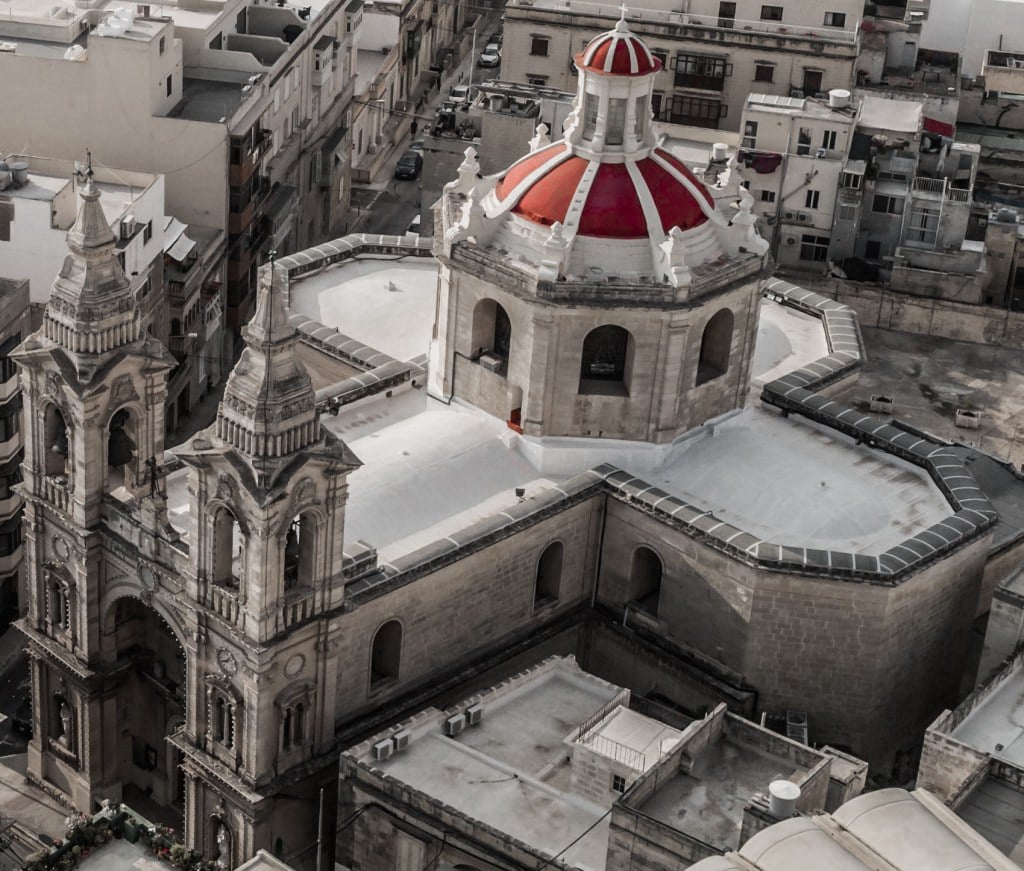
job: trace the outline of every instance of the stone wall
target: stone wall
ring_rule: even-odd
[[[357,604],[354,610],[339,617],[340,670],[337,685],[338,705],[334,719],[340,724],[363,711],[386,708],[389,700],[430,681],[432,675],[484,654],[589,599],[593,558],[597,551],[598,524],[602,497],[595,496],[451,563],[411,583],[402,584]],[[370,652],[377,630],[388,620],[398,620],[402,627],[401,661],[398,678],[370,687]],[[545,547],[556,540],[565,546],[558,601],[534,609],[534,589],[538,560]]]
[[[963,341],[1020,349],[1024,349],[1024,313],[1010,312],[993,306],[971,305],[925,297],[917,297],[893,291],[880,286],[865,284],[834,278],[808,278],[801,281],[807,288],[849,306],[857,313],[861,325]]]

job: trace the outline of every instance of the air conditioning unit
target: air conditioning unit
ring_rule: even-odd
[[[799,222],[809,222],[811,218],[810,214],[799,212],[796,216],[796,220]]]
[[[804,98],[804,90],[792,88],[791,91],[791,98]]]
[[[767,226],[774,226],[776,222],[776,216],[773,214],[769,214],[764,217],[765,222]]]
[[[827,148],[819,148],[816,152],[816,158],[825,158],[827,155]]]
[[[121,223],[120,232],[122,239],[127,239],[134,235],[136,228],[136,220],[134,215],[128,214],[123,219]]]
[[[390,739],[386,739],[373,744],[374,758],[379,761],[388,759],[393,755],[395,748],[394,742]]]
[[[402,752],[408,745],[412,734],[406,728],[393,735],[394,752]]]
[[[446,718],[444,722],[444,731],[447,736],[451,737],[459,734],[465,729],[466,723],[466,718],[464,714],[458,714]]]
[[[797,241],[796,237],[790,236],[785,239],[786,244],[789,245],[794,245],[798,242]]]
[[[480,355],[478,363],[486,369],[496,374],[500,374],[504,371],[505,365],[505,359],[490,352],[486,352]]]
[[[794,211],[784,211],[782,215],[783,219],[789,221],[793,221],[797,220],[798,213]]]
[[[481,704],[475,704],[466,709],[465,714],[468,725],[473,726],[477,725],[482,721],[483,707]]]

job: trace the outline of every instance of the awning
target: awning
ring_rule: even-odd
[[[167,216],[163,240],[163,249],[165,254],[181,264],[196,249],[196,242],[187,236],[187,225],[172,216]]]
[[[196,242],[190,239],[186,234],[182,233],[176,242],[165,253],[179,263],[184,262],[194,251],[196,247]]]
[[[888,99],[866,94],[862,99],[857,121],[858,126],[893,133],[917,133],[921,127],[922,105],[913,101]]]
[[[949,138],[953,138],[955,133],[955,128],[953,124],[926,117],[925,116],[923,126],[925,131],[943,136]]]

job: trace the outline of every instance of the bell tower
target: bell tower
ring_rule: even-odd
[[[194,700],[182,732],[173,739],[183,753],[187,784],[185,817],[190,842],[209,856],[222,856],[228,868],[263,847],[289,858],[316,842],[321,788],[333,796],[336,774],[333,745],[337,655],[330,614],[343,600],[342,550],[348,474],[360,465],[347,446],[321,426],[311,381],[297,353],[298,334],[288,320],[283,302],[285,270],[271,263],[260,274],[254,318],[242,331],[246,346],[228,381],[215,423],[174,451],[189,467],[190,518],[189,545],[194,571],[187,597],[197,603],[199,641],[191,695]]]
[[[25,427],[22,494],[25,501],[24,528],[28,607],[22,626],[29,640],[35,726],[28,753],[28,776],[62,790],[80,809],[89,810],[110,776],[102,735],[105,680],[100,665],[103,584],[106,571],[103,533],[108,499],[136,512],[148,491],[147,473],[162,455],[167,372],[175,365],[160,343],[143,331],[134,294],[116,256],[116,239],[104,216],[90,166],[80,191],[81,209],[67,236],[68,254],[52,286],[42,326],[12,355],[20,365]]]

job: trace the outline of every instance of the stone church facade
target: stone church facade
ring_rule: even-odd
[[[43,325],[16,353],[24,389],[27,617],[36,726],[29,750],[28,775],[85,810],[132,787],[183,810],[186,843],[232,867],[266,847],[301,868],[332,854],[338,754],[345,746],[437,698],[488,684],[553,653],[573,653],[584,668],[636,691],[699,712],[724,699],[739,713],[802,707],[826,736],[887,766],[957,689],[984,565],[991,517],[982,493],[959,482],[945,548],[913,545],[899,558],[783,551],[607,463],[385,566],[344,536],[349,480],[360,460],[322,424],[283,299],[296,256],[264,268],[241,359],[231,375],[214,424],[173,451],[188,470],[188,532],[169,524],[162,412],[172,357],[144,332],[93,187],[89,182]],[[657,59],[621,25],[581,53],[578,105],[560,145],[540,131],[532,153],[500,177],[480,180],[471,153],[443,198],[437,321],[427,386],[432,396],[472,403],[536,440],[616,438],[658,445],[744,404],[768,260],[743,193],[728,215],[697,179],[657,145],[647,118]],[[813,416],[818,388],[853,371],[860,346],[855,323],[832,303],[793,292],[790,301],[829,323],[832,354],[798,382],[775,388],[782,410]],[[924,440],[904,448],[900,433],[865,436],[881,451],[924,451]],[[562,196],[564,173],[576,179],[578,197]],[[625,207],[593,209],[610,197]]]

